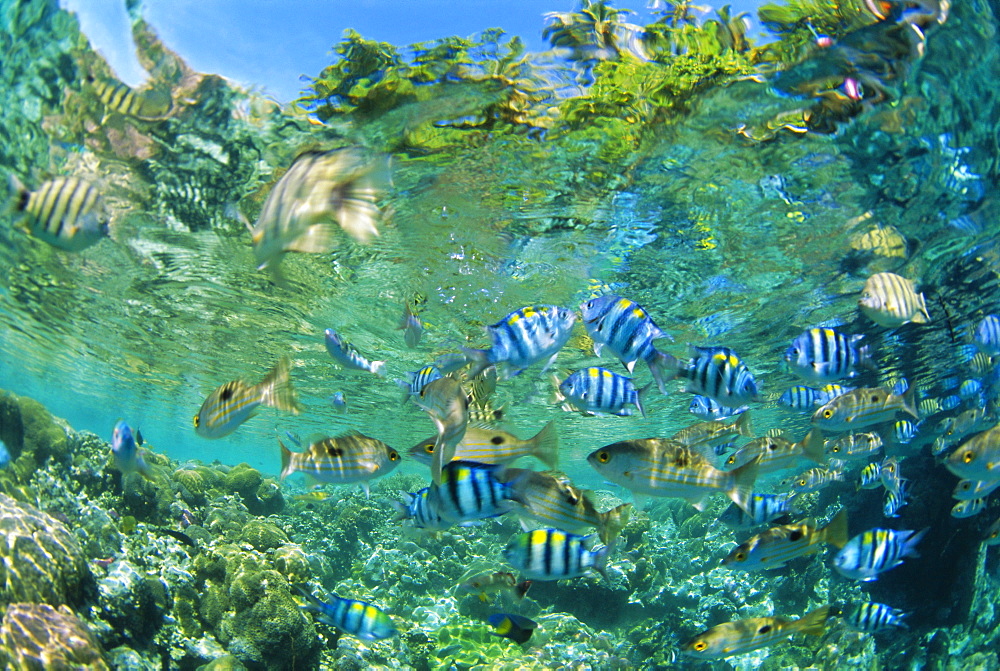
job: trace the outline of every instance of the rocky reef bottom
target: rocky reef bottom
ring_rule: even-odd
[[[34,400],[0,392],[0,436],[13,458],[0,472],[0,606],[0,667],[31,669],[638,669],[642,668],[835,669],[851,664],[865,668],[1000,669],[996,651],[1000,619],[991,597],[1000,585],[995,557],[973,537],[967,559],[959,596],[946,604],[927,604],[926,583],[890,582],[897,606],[915,611],[908,629],[873,635],[853,631],[840,618],[830,618],[825,633],[716,662],[699,662],[679,656],[679,646],[694,634],[723,621],[770,615],[796,618],[821,604],[876,599],[875,587],[835,577],[823,553],[796,560],[780,571],[741,574],[722,567],[719,561],[743,537],[716,520],[727,502],[722,499],[701,514],[680,500],[663,499],[634,515],[615,547],[605,580],[597,576],[534,584],[523,600],[503,592],[482,597],[455,588],[469,573],[510,570],[500,551],[520,527],[513,515],[429,535],[395,521],[392,501],[427,484],[417,476],[393,475],[378,482],[369,498],[358,489],[329,487],[319,494],[279,483],[248,466],[173,461],[151,447],[145,452],[154,474],[148,479],[112,468],[108,443],[92,433],[74,431]],[[301,608],[297,588],[372,602],[391,615],[399,636],[367,643],[319,622]],[[539,623],[533,637],[523,645],[494,635],[485,618],[497,612],[518,613]],[[852,504],[828,497],[809,500],[815,515]],[[619,502],[611,493],[599,493],[601,510]]]

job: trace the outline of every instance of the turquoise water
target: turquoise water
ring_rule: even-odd
[[[13,212],[0,223],[0,388],[38,401],[73,428],[108,440],[119,418],[142,431],[148,448],[173,462],[244,463],[273,478],[282,470],[276,436],[362,432],[405,454],[382,498],[428,485],[427,468],[404,456],[410,446],[436,433],[428,414],[401,400],[397,380],[459,347],[488,348],[484,327],[529,304],[578,307],[594,296],[614,292],[639,303],[674,340],[656,345],[673,356],[686,357],[688,345],[730,347],[749,365],[762,391],[751,410],[758,436],[773,428],[798,441],[810,428],[809,415],[779,406],[777,398],[798,380],[781,359],[793,338],[809,327],[832,326],[866,336],[876,363],[850,385],[891,386],[901,377],[919,388],[925,422],[913,443],[894,446],[913,492],[899,519],[881,517],[881,498],[857,499],[853,471],[821,494],[804,497],[803,514],[829,519],[838,507],[850,507],[852,535],[877,525],[931,530],[915,572],[875,583],[867,597],[915,612],[908,632],[850,643],[854,662],[899,669],[907,655],[931,669],[951,652],[965,669],[994,641],[977,596],[993,584],[977,573],[979,541],[994,512],[959,521],[948,516],[955,479],[929,455],[940,421],[980,401],[941,411],[961,379],[980,380],[987,414],[996,410],[995,384],[988,370],[973,370],[970,331],[984,316],[1000,309],[997,276],[997,3],[973,2],[949,8],[914,6],[880,20],[864,7],[845,4],[839,23],[818,6],[814,24],[840,42],[825,54],[800,22],[780,36],[770,54],[711,46],[714,69],[697,70],[699,40],[652,56],[625,37],[600,66],[584,49],[521,56],[504,38],[456,49],[397,46],[399,62],[411,64],[409,89],[392,82],[406,68],[388,65],[354,87],[384,86],[374,92],[282,106],[215,76],[193,72],[134,15],[140,61],[173,98],[171,113],[152,120],[111,108],[85,79],[113,76],[68,15],[46,2],[1,2],[0,33],[5,58],[0,75],[0,164],[31,189],[56,176],[77,176],[97,184],[111,216],[110,238],[80,252],[64,252],[15,228]],[[680,570],[686,564],[718,572],[716,560],[747,535],[712,521],[726,505],[717,497],[704,514],[673,498],[651,502],[611,561],[624,561],[607,590],[590,579],[536,587],[530,612],[575,616],[606,637],[602,643],[547,639],[548,648],[614,650],[595,665],[643,668],[675,659],[678,644],[718,622],[763,615],[799,617],[825,600],[862,599],[860,588],[814,558],[732,588],[747,606],[719,606],[717,584]],[[340,234],[329,253],[285,255],[282,282],[259,269],[242,216],[254,222],[274,184],[302,151],[357,146],[391,165],[391,185],[380,196],[380,235],[367,245]],[[551,379],[594,364],[625,373],[609,354],[596,358],[580,322],[549,372],[539,364],[499,384],[493,404],[505,407],[503,427],[525,439],[555,419],[561,440],[560,467],[577,486],[601,491],[601,510],[632,497],[586,464],[589,452],[616,441],[674,434],[695,420],[680,381],[648,396],[646,417],[584,416],[559,409]],[[232,379],[257,383],[280,357],[289,356],[301,415],[266,408],[227,437],[211,441],[197,436],[191,422],[208,393]],[[869,275],[889,271],[913,280],[926,299],[931,323],[882,328],[861,314],[856,304]],[[377,588],[379,580],[361,579],[368,592],[345,595],[393,605],[396,618],[430,634],[470,618],[442,606],[426,623],[404,614],[460,577],[443,570],[423,586]],[[386,379],[345,369],[328,356],[322,340],[333,327],[369,359],[386,361]],[[335,557],[299,502],[276,517],[310,553]],[[783,663],[835,668],[846,639],[825,638]],[[917,587],[937,570],[948,571],[964,611],[935,594],[921,604]],[[516,525],[460,530],[496,555]],[[417,348],[406,347],[398,323],[408,302],[426,326]],[[425,665],[385,641],[367,664]],[[626,578],[640,560],[644,546],[662,578],[654,586]],[[383,504],[377,534],[401,564],[389,507]],[[136,646],[147,661],[170,657],[162,637]],[[776,668],[763,652],[731,659],[734,668]],[[431,571],[448,544],[433,540],[416,561]],[[222,645],[250,668],[285,667]],[[649,642],[635,631],[665,621],[671,630]],[[122,499],[117,509],[149,525],[167,522],[140,514]],[[594,611],[601,598],[621,605],[620,618]],[[196,668],[213,657],[188,654],[176,668]],[[333,410],[328,399],[339,390],[347,398],[347,413]],[[305,491],[299,475],[282,483],[286,495]],[[331,591],[345,574],[314,575]],[[862,87],[855,99],[844,93],[844,75]],[[364,495],[328,486],[339,502]],[[775,492],[794,471],[765,480]],[[640,386],[651,379],[642,362],[634,372]],[[129,645],[104,631],[104,646]],[[998,668],[995,652],[988,652],[981,667]],[[665,552],[677,532],[682,554]]]

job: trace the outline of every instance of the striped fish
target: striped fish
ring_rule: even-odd
[[[250,228],[256,261],[259,269],[270,269],[275,275],[284,255],[289,252],[320,253],[331,251],[336,243],[337,225],[357,242],[367,243],[377,234],[381,215],[376,202],[389,185],[389,165],[386,159],[367,159],[358,148],[346,148],[322,152],[307,152],[297,157],[288,170],[278,181],[268,195],[256,223]]]
[[[572,533],[583,533],[591,528],[596,528],[601,541],[607,545],[612,544],[629,521],[633,505],[626,503],[602,513],[597,511],[590,499],[589,493],[574,486],[565,475],[552,472],[537,472],[517,469],[518,475],[516,489],[524,503],[523,507],[516,510],[523,524],[529,520],[539,522],[546,527],[552,527]]]
[[[89,82],[98,98],[108,109],[123,115],[146,121],[160,121],[168,118],[173,110],[173,102],[168,91],[160,90],[148,90],[138,91],[117,80],[106,78],[89,77]]]
[[[767,436],[753,440],[729,455],[724,464],[725,469],[732,470],[752,462],[756,462],[759,475],[767,474],[798,466],[805,459],[821,465],[825,460],[824,446],[825,442],[820,431],[812,430],[800,441],[794,443],[781,436]]]
[[[504,551],[505,559],[519,571],[521,575],[531,580],[546,581],[557,580],[583,576],[591,569],[608,579],[605,569],[610,547],[605,545],[592,550],[585,547],[592,536],[581,536],[554,529],[539,529],[517,535],[509,542]]]
[[[758,466],[752,462],[728,472],[716,469],[705,457],[674,440],[657,438],[618,442],[595,450],[587,458],[588,462],[605,478],[630,490],[637,499],[644,495],[682,498],[699,510],[704,510],[708,497],[716,493],[724,493],[738,503],[750,497]]]
[[[732,550],[722,562],[727,568],[750,571],[774,569],[783,566],[790,560],[819,551],[826,542],[838,548],[844,547],[848,540],[847,511],[842,509],[826,526],[818,529],[812,519],[799,523],[773,527],[752,537]]]
[[[758,393],[756,382],[753,375],[742,360],[731,349],[724,347],[692,347],[689,361],[683,362],[668,354],[660,353],[652,365],[660,368],[660,375],[670,372],[671,376],[686,380],[685,391],[705,396],[724,406],[738,406],[757,399]]]
[[[888,327],[897,327],[910,322],[920,324],[929,323],[930,319],[923,294],[916,292],[912,281],[892,273],[884,272],[870,276],[867,280],[858,303],[859,309],[875,323]]]
[[[826,450],[827,454],[833,458],[845,460],[868,458],[874,457],[881,450],[883,443],[881,436],[873,431],[866,433],[852,433],[835,441],[831,441]]]
[[[671,337],[657,326],[642,307],[628,299],[613,295],[606,295],[586,301],[581,306],[584,326],[594,342],[594,352],[599,357],[603,348],[607,347],[625,366],[629,373],[633,372],[636,362],[640,360],[649,362],[655,358],[658,353],[652,343],[658,339]],[[664,382],[657,368],[651,366],[651,370],[661,393],[665,393]]]
[[[396,383],[405,390],[403,397],[404,403],[413,396],[418,396],[423,388],[429,383],[444,376],[435,365],[431,364],[413,372],[407,372],[408,382],[396,378]]]
[[[501,515],[515,508],[515,503],[524,503],[515,487],[516,481],[507,478],[503,466],[464,461],[451,461],[443,466],[440,484],[431,486],[428,496],[430,505],[436,509],[443,520],[457,524]]]
[[[918,557],[915,548],[930,527],[917,532],[910,530],[899,531],[877,528],[868,530],[854,537],[839,551],[834,560],[835,569],[846,577],[863,581],[874,581],[880,573],[900,565],[904,557]]]
[[[371,373],[383,378],[385,374],[385,361],[370,361],[363,356],[349,343],[338,335],[334,329],[329,328],[324,331],[325,346],[330,356],[344,367],[351,370],[357,370]]]
[[[953,491],[952,497],[958,500],[971,500],[981,498],[985,498],[1000,486],[1000,480],[984,481],[960,480]]]
[[[455,449],[453,460],[473,461],[488,464],[509,464],[523,456],[533,456],[552,468],[557,468],[559,443],[555,421],[550,421],[533,438],[522,440],[503,430],[473,425],[469,425]],[[437,438],[433,436],[422,441],[410,448],[409,453],[416,461],[428,465],[432,464]]]
[[[689,412],[705,419],[719,420],[729,418],[744,412],[748,410],[748,406],[742,406],[734,408],[726,407],[720,405],[712,399],[699,395],[695,395],[689,407]]]
[[[197,414],[193,417],[193,425],[197,434],[205,438],[220,438],[233,432],[243,423],[252,417],[259,406],[264,405],[297,414],[299,410],[296,394],[290,379],[290,364],[288,359],[283,357],[259,384],[251,386],[241,380],[230,381],[219,387],[206,398]]]
[[[829,431],[845,431],[857,429],[893,420],[897,412],[904,412],[919,421],[920,417],[914,405],[916,387],[911,387],[903,396],[895,396],[890,390],[882,388],[859,388],[833,399],[815,411],[811,419],[813,425]]]
[[[463,439],[468,427],[469,415],[469,403],[467,394],[458,381],[449,377],[443,377],[426,384],[421,390],[415,401],[430,417],[438,430],[432,454],[431,467],[432,482],[436,484],[440,483],[443,466],[453,459],[458,445]]]
[[[418,317],[415,315],[410,307],[409,303],[405,303],[403,316],[396,330],[404,330],[404,341],[411,349],[417,347],[423,331],[423,325]]]
[[[620,416],[629,416],[633,411],[625,406],[634,405],[645,418],[645,412],[642,405],[642,398],[648,389],[649,385],[637,390],[632,380],[601,367],[588,367],[575,372],[569,376],[558,385],[559,399],[567,402],[563,409],[570,410],[577,410],[584,414],[599,415],[605,413]]]
[[[822,635],[825,631],[825,623],[829,616],[830,606],[823,606],[794,621],[776,617],[765,617],[751,618],[717,625],[695,636],[681,647],[681,651],[684,655],[704,660],[721,659],[766,647],[782,642],[797,634]]]
[[[845,612],[844,619],[850,626],[857,630],[868,633],[873,633],[894,627],[908,628],[906,623],[901,620],[909,614],[881,603],[871,602],[856,603]]]
[[[281,480],[296,472],[301,472],[321,482],[336,484],[347,484],[359,482],[369,495],[369,481],[387,474],[399,466],[400,456],[398,452],[381,441],[353,432],[342,436],[322,438],[312,442],[305,451],[297,453],[292,452],[279,440],[281,451]]]
[[[994,357],[1000,355],[1000,317],[994,314],[990,314],[983,318],[975,327],[973,337],[973,342],[980,352],[987,356]]]
[[[84,180],[74,177],[59,177],[43,183],[35,192],[29,192],[13,174],[9,179],[12,206],[20,215],[21,221],[16,225],[29,234],[59,249],[73,252],[80,251],[94,245],[109,234],[106,210],[96,187]]]
[[[799,512],[792,504],[798,493],[775,494],[762,494],[754,493],[745,501],[740,504],[733,503],[720,515],[719,520],[728,525],[735,528],[745,528],[759,526],[773,521],[786,515],[795,514]]]
[[[467,376],[474,377],[491,365],[505,365],[505,377],[512,377],[534,363],[547,360],[546,368],[569,339],[576,316],[573,311],[555,306],[526,306],[509,314],[505,318],[486,328],[493,345],[487,350],[460,348],[472,365]]]
[[[961,519],[971,517],[977,515],[986,509],[986,498],[977,498],[979,499],[962,500],[957,502],[953,507],[950,513],[952,517]]]
[[[842,471],[838,470],[823,468],[813,468],[793,478],[792,489],[798,493],[810,493],[818,491],[833,482],[839,481],[843,481],[844,477]]]
[[[813,328],[805,331],[795,339],[787,350],[784,357],[792,371],[808,382],[820,383],[858,376],[858,367],[872,367],[868,346],[858,344],[865,337],[861,335],[846,335],[829,328]]]
[[[708,457],[714,455],[717,448],[730,442],[738,436],[753,438],[754,434],[749,411],[739,415],[735,422],[729,423],[720,420],[697,423],[682,429],[670,438]]]
[[[802,385],[792,386],[782,394],[778,402],[783,405],[798,410],[809,410],[816,406],[826,402],[824,394],[818,389]]]
[[[339,597],[335,595],[328,596],[328,601],[322,601],[303,589],[298,587],[298,591],[308,603],[300,607],[306,611],[317,613],[319,621],[334,627],[348,634],[366,641],[375,641],[392,637],[398,633],[390,618],[386,613],[370,603]]]
[[[880,465],[879,476],[882,484],[885,489],[890,492],[899,493],[902,486],[903,480],[901,476],[899,460],[896,456],[885,457]]]
[[[917,435],[919,431],[919,423],[916,424],[906,419],[896,421],[893,426],[893,434],[898,444],[907,444],[913,440]]]
[[[431,531],[439,531],[450,527],[451,523],[444,520],[431,502],[429,495],[430,488],[426,487],[414,493],[404,493],[404,500],[390,502],[397,511],[396,521],[412,520],[414,527]]]
[[[883,506],[883,515],[886,517],[899,517],[898,512],[907,502],[907,488],[905,481],[901,483],[898,493],[887,489]]]
[[[881,462],[871,462],[862,468],[859,478],[858,489],[875,489],[882,486],[881,471]]]

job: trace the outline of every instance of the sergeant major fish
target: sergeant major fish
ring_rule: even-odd
[[[607,347],[622,363],[631,374],[636,363],[639,359],[649,363],[656,357],[657,352],[653,345],[654,340],[671,337],[656,325],[643,308],[630,300],[614,295],[605,295],[587,301],[580,306],[585,327],[594,342],[594,352],[599,357],[603,347]],[[661,393],[665,393],[664,382],[658,368],[649,366]]]
[[[173,103],[169,91],[157,89],[136,90],[119,81],[107,78],[88,76],[88,82],[106,108],[123,115],[145,121],[161,121],[169,117],[173,109]]]
[[[329,328],[324,331],[324,336],[326,348],[331,357],[347,369],[357,370],[371,373],[383,378],[385,374],[385,361],[370,361],[360,354],[353,346],[338,335],[334,329]]]
[[[859,309],[875,323],[888,327],[897,327],[910,322],[920,324],[930,323],[930,319],[923,294],[916,292],[912,281],[892,273],[884,272],[870,276],[867,280],[858,303]]]
[[[335,437],[328,437],[314,440],[304,452],[293,453],[278,439],[281,452],[281,480],[296,472],[301,472],[321,482],[336,484],[347,484],[360,482],[367,495],[369,494],[369,481],[387,474],[396,468],[400,461],[399,453],[381,441],[355,432]]]
[[[794,340],[784,355],[785,360],[790,366],[792,371],[808,382],[818,383],[829,382],[857,376],[859,367],[873,367],[870,359],[868,346],[859,344],[864,337],[860,335],[846,335],[829,328],[814,328],[805,331]]]
[[[632,414],[632,410],[625,406],[632,405],[645,417],[645,411],[642,404],[642,400],[650,385],[637,390],[632,380],[601,367],[588,367],[575,372],[558,384],[558,399],[567,401],[565,409],[570,410],[575,409],[585,414],[597,414],[608,413],[619,416],[627,416]]]
[[[829,616],[830,606],[823,606],[795,621],[777,617],[767,617],[751,618],[717,625],[695,636],[682,646],[681,650],[684,655],[705,660],[721,659],[766,647],[779,643],[797,634],[822,635],[825,631],[825,623]]]
[[[508,477],[503,466],[482,464],[468,461],[451,461],[443,466],[440,484],[432,485],[428,494],[428,501],[444,520],[457,524],[501,515],[514,509],[517,503],[524,503],[523,497],[516,488],[516,477]]]
[[[844,620],[852,627],[857,630],[868,633],[875,633],[892,628],[908,628],[903,619],[909,614],[881,603],[873,602],[860,602],[852,605],[843,615]]]
[[[524,576],[532,580],[547,581],[566,579],[584,575],[590,570],[594,570],[608,580],[605,568],[610,550],[610,546],[601,546],[593,550],[586,548],[591,536],[584,537],[554,529],[539,529],[514,536],[504,550],[505,559]]]
[[[1000,355],[1000,317],[994,314],[989,314],[982,319],[975,327],[973,337],[973,342],[980,351],[988,356],[993,357]]]
[[[414,493],[405,493],[402,501],[389,501],[396,510],[397,514],[393,521],[412,520],[413,526],[417,528],[429,531],[441,531],[451,526],[451,522],[444,520],[441,516],[429,495],[431,490],[427,486]]]
[[[64,251],[77,252],[94,245],[109,234],[107,215],[103,200],[95,186],[84,180],[74,177],[60,177],[44,182],[35,192],[29,192],[16,177],[10,175],[11,209],[21,215],[17,227],[34,237]]]
[[[733,502],[719,517],[720,521],[734,528],[744,528],[758,526],[772,522],[787,515],[795,514],[799,512],[791,503],[800,495],[795,492],[783,494],[763,494],[755,493],[740,504]]]
[[[290,364],[288,359],[283,356],[260,383],[251,386],[241,380],[230,381],[219,387],[206,398],[197,414],[193,417],[193,424],[197,434],[205,438],[221,438],[233,432],[243,423],[252,417],[259,406],[264,405],[297,414],[299,410],[296,394],[290,379]]]
[[[748,410],[748,406],[743,406],[732,408],[722,406],[712,399],[699,395],[695,395],[689,407],[689,412],[707,420],[718,420],[725,419],[744,412]]]
[[[880,573],[900,565],[904,557],[918,557],[915,547],[930,528],[919,531],[906,530],[898,531],[889,529],[875,528],[862,533],[852,538],[838,553],[834,559],[834,568],[846,577],[863,581],[874,581]]]
[[[690,358],[685,362],[665,353],[659,353],[653,364],[662,375],[687,380],[684,391],[708,397],[724,406],[738,406],[758,399],[758,391],[755,379],[745,364],[731,349],[724,347],[691,347]]]
[[[546,360],[550,363],[569,339],[576,316],[571,310],[555,306],[542,305],[525,307],[508,314],[505,318],[486,328],[493,345],[487,350],[461,348],[472,365],[468,373],[469,378],[474,377],[491,365],[505,365],[507,377],[512,377],[534,363]]]
[[[322,601],[303,589],[298,588],[299,594],[307,600],[307,604],[301,607],[303,610],[317,613],[317,619],[346,633],[366,641],[375,641],[392,637],[398,633],[389,615],[370,603],[331,595],[327,601]]]

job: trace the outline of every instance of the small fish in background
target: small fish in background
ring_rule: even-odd
[[[844,611],[843,619],[853,628],[864,633],[874,633],[894,628],[908,628],[907,624],[902,620],[909,614],[881,603],[873,602],[862,602],[853,604]]]
[[[594,536],[581,536],[554,529],[537,529],[514,536],[504,550],[503,554],[508,562],[527,578],[540,581],[552,581],[582,576],[592,569],[609,581],[605,568],[611,547],[602,545],[592,550],[586,547]]]
[[[2,440],[0,440],[0,470],[4,469],[10,464],[12,460],[12,456],[6,446]]]
[[[898,511],[907,504],[907,493],[908,488],[905,480],[900,486],[899,491],[895,492],[887,488],[883,506],[883,515],[890,518],[899,517]]]
[[[876,489],[882,486],[881,469],[881,462],[871,462],[862,468],[859,476],[858,489]]]
[[[819,551],[826,542],[842,549],[848,541],[848,527],[846,510],[841,509],[824,527],[817,527],[812,519],[797,523],[770,528],[750,538],[730,552],[722,561],[722,565],[730,569],[750,571],[775,569],[785,565],[790,560]]]
[[[443,519],[429,495],[431,487],[425,487],[414,493],[405,493],[402,500],[390,502],[397,512],[394,521],[412,520],[414,527],[428,531],[440,531],[448,528],[453,524]]]
[[[494,627],[493,635],[508,638],[519,644],[524,644],[530,639],[534,631],[539,626],[536,622],[528,618],[512,614],[499,613],[490,615],[487,619],[487,622]]]
[[[754,493],[746,500],[738,504],[734,501],[719,517],[720,521],[734,528],[741,529],[749,528],[773,522],[785,516],[798,514],[800,511],[792,505],[794,500],[800,495],[796,492],[781,494],[762,494]]]
[[[665,353],[660,353],[651,363],[651,367],[657,367],[660,374],[672,378],[678,378],[686,380],[684,391],[708,397],[724,406],[738,406],[757,400],[758,396],[757,384],[753,375],[742,360],[728,347],[691,347],[690,358],[685,362]]]
[[[920,421],[916,424],[909,420],[896,420],[893,426],[893,434],[897,442],[904,445],[910,443],[917,435],[919,431]]]
[[[433,450],[431,465],[432,482],[436,485],[441,482],[441,476],[444,466],[453,460],[458,446],[464,437],[468,427],[469,415],[469,405],[468,396],[459,382],[451,377],[443,377],[426,384],[414,400],[430,416],[438,431]]]
[[[294,500],[307,503],[316,503],[324,501],[330,497],[330,493],[322,490],[314,490],[308,492],[294,495],[290,497]]]
[[[340,414],[345,414],[347,411],[347,403],[345,395],[343,391],[338,391],[331,395],[329,399],[331,407]]]
[[[819,464],[824,464],[826,457],[824,449],[825,441],[821,432],[813,429],[801,441],[793,442],[782,436],[765,436],[751,441],[728,456],[723,466],[730,471],[752,462],[756,463],[758,475],[768,474],[797,466],[804,459]]]
[[[717,625],[693,637],[680,648],[683,655],[705,660],[722,659],[777,644],[797,634],[819,636],[825,633],[827,620],[830,613],[830,607],[825,605],[796,620],[774,617],[751,618]]]
[[[827,446],[827,454],[833,458],[845,460],[871,458],[878,454],[883,445],[882,437],[876,432],[868,432],[866,433],[852,433],[835,441],[831,441]]]
[[[971,399],[979,395],[982,390],[982,384],[977,379],[966,379],[961,382],[958,389],[959,398],[966,400]]]
[[[145,461],[141,450],[137,445],[130,426],[123,420],[119,420],[114,427],[111,442],[111,450],[115,467],[125,476],[136,472],[148,481],[153,479],[152,469]]]
[[[954,518],[961,519],[971,517],[977,515],[985,510],[987,502],[985,498],[976,498],[978,499],[961,500],[956,503],[952,508],[950,515]]]
[[[699,395],[695,395],[689,407],[689,411],[699,417],[709,420],[716,420],[727,419],[731,417],[742,413],[748,410],[749,406],[742,406],[733,408],[721,406],[715,401],[707,397]]]
[[[901,476],[899,459],[895,456],[886,457],[880,464],[879,476],[883,486],[887,491],[899,493],[904,481]]]
[[[409,303],[404,303],[404,312],[400,323],[397,327],[397,330],[404,330],[404,341],[409,348],[413,349],[417,347],[423,332],[423,325],[419,318],[414,314],[410,307]]]
[[[361,483],[366,495],[370,495],[369,482],[373,479],[386,475],[397,467],[400,461],[399,453],[381,441],[355,432],[335,437],[328,437],[313,441],[304,452],[293,453],[278,439],[281,452],[281,480],[296,472],[301,472],[320,482],[335,484]]]
[[[637,389],[631,378],[622,376],[600,367],[588,367],[573,373],[557,385],[557,402],[565,401],[564,409],[569,411],[576,410],[586,415],[598,415],[609,414],[619,416],[630,416],[633,411],[625,406],[632,405],[645,417],[645,412],[641,401],[651,385]]]
[[[287,439],[298,448],[302,448],[302,440],[300,436],[295,432],[287,429],[284,433]]]
[[[475,593],[481,602],[488,602],[488,594],[505,593],[510,593],[518,599],[522,599],[530,588],[531,582],[527,580],[518,582],[513,573],[502,571],[475,574],[461,580],[455,591],[460,594],[467,593]]]
[[[483,464],[466,461],[451,461],[443,466],[439,484],[432,485],[428,494],[428,503],[436,510],[443,520],[457,524],[498,516],[514,510],[517,504],[524,504],[523,498],[517,490],[517,478],[508,477],[505,466]]]
[[[973,342],[980,352],[990,357],[994,357],[1000,355],[1000,317],[994,314],[990,314],[985,317],[976,325],[973,335]]]
[[[839,470],[824,468],[813,468],[793,478],[792,489],[798,493],[809,493],[816,492],[834,482],[843,481],[844,477],[843,472]]]
[[[752,425],[750,412],[739,414],[737,421],[730,424],[720,420],[696,423],[678,431],[671,438],[701,453],[708,458],[717,453],[718,449],[728,444],[738,436],[753,438],[755,434]]]
[[[961,444],[946,460],[945,465],[954,474],[961,478],[980,481],[989,481],[1000,480],[1000,423],[992,428],[974,435]]]
[[[957,483],[952,495],[952,497],[960,501],[977,499],[981,498],[985,499],[988,495],[1000,487],[1000,480],[985,481],[962,480]]]
[[[246,224],[250,230],[258,269],[269,269],[276,277],[283,255],[290,252],[323,253],[334,249],[337,225],[355,241],[365,244],[377,235],[381,214],[376,202],[390,184],[388,159],[365,157],[359,149],[347,148],[323,152],[307,152],[299,156],[271,190],[254,225]]]
[[[96,186],[82,179],[74,177],[58,177],[41,184],[36,191],[28,191],[16,177],[11,175],[9,179],[9,193],[10,209],[19,220],[14,227],[63,251],[78,252],[92,246],[110,234],[106,208]]]
[[[901,396],[907,392],[909,388],[909,381],[905,378],[900,378],[891,385],[891,392],[897,396]]]
[[[916,387],[911,387],[904,395],[898,396],[883,388],[859,388],[833,399],[815,411],[811,419],[812,424],[826,431],[846,431],[858,429],[892,420],[898,412],[903,412],[918,420],[920,416],[914,406]]]
[[[782,394],[778,401],[780,404],[797,410],[810,410],[817,406],[827,402],[825,395],[818,389],[802,385],[792,386]]]
[[[806,381],[814,383],[831,382],[845,378],[857,377],[859,367],[874,368],[869,352],[869,346],[860,344],[865,337],[861,335],[846,335],[830,328],[813,328],[803,332],[792,343],[783,357],[793,372]]]
[[[440,370],[435,365],[431,364],[423,367],[416,371],[406,373],[408,380],[406,381],[396,379],[396,383],[406,391],[403,397],[404,403],[412,397],[419,396],[424,387],[431,382],[444,377]]]
[[[259,406],[265,405],[296,414],[300,411],[295,391],[290,379],[290,361],[283,356],[276,364],[264,379],[256,385],[249,385],[242,380],[234,380],[226,383],[210,393],[193,419],[193,424],[197,434],[204,438],[214,439],[223,437],[235,431],[239,426],[252,417]]]
[[[324,333],[324,337],[326,348],[331,357],[347,369],[368,372],[383,378],[385,374],[385,361],[370,361],[363,356],[349,343],[340,337],[333,328],[327,328]]]
[[[900,565],[905,557],[919,557],[915,547],[928,531],[929,527],[920,531],[906,530],[899,531],[879,528],[870,529],[850,539],[834,558],[834,567],[845,577],[865,582],[876,580],[879,574]]]
[[[897,327],[908,323],[925,324],[931,322],[923,294],[917,294],[913,281],[888,272],[874,274],[867,280],[858,303],[861,312],[877,324],[888,327]]]
[[[389,615],[377,607],[367,602],[344,598],[334,595],[327,595],[326,601],[322,601],[302,588],[297,588],[299,593],[308,603],[301,606],[302,610],[316,613],[319,621],[365,641],[374,641],[386,639],[398,634]]]
[[[989,526],[983,536],[983,543],[990,546],[1000,545],[1000,518],[999,518]]]
[[[523,307],[509,314],[503,319],[485,328],[493,345],[487,350],[461,348],[471,366],[467,376],[472,379],[491,365],[503,366],[505,370],[504,377],[513,377],[528,367],[540,361],[546,361],[545,368],[549,366],[570,337],[577,316],[572,310],[548,305]]]
[[[162,121],[169,117],[175,109],[169,91],[160,89],[136,90],[121,82],[110,78],[88,75],[87,82],[107,109],[122,115],[145,121]]]
[[[666,338],[672,340],[669,335],[656,325],[643,308],[630,300],[614,295],[604,295],[587,301],[580,306],[585,328],[594,342],[594,354],[599,357],[604,346],[617,357],[631,374],[637,361],[642,360],[649,363],[658,355],[653,343],[656,340]],[[661,393],[665,393],[664,382],[657,367],[649,366]]]
[[[533,456],[552,468],[556,468],[558,464],[559,439],[555,421],[550,421],[533,437],[522,441],[512,434],[503,430],[473,425],[467,426],[465,434],[456,447],[452,460],[460,460],[473,461],[486,464],[509,464],[523,456]],[[409,455],[419,462],[428,465],[432,464],[437,441],[437,437],[431,437],[410,448]]]

